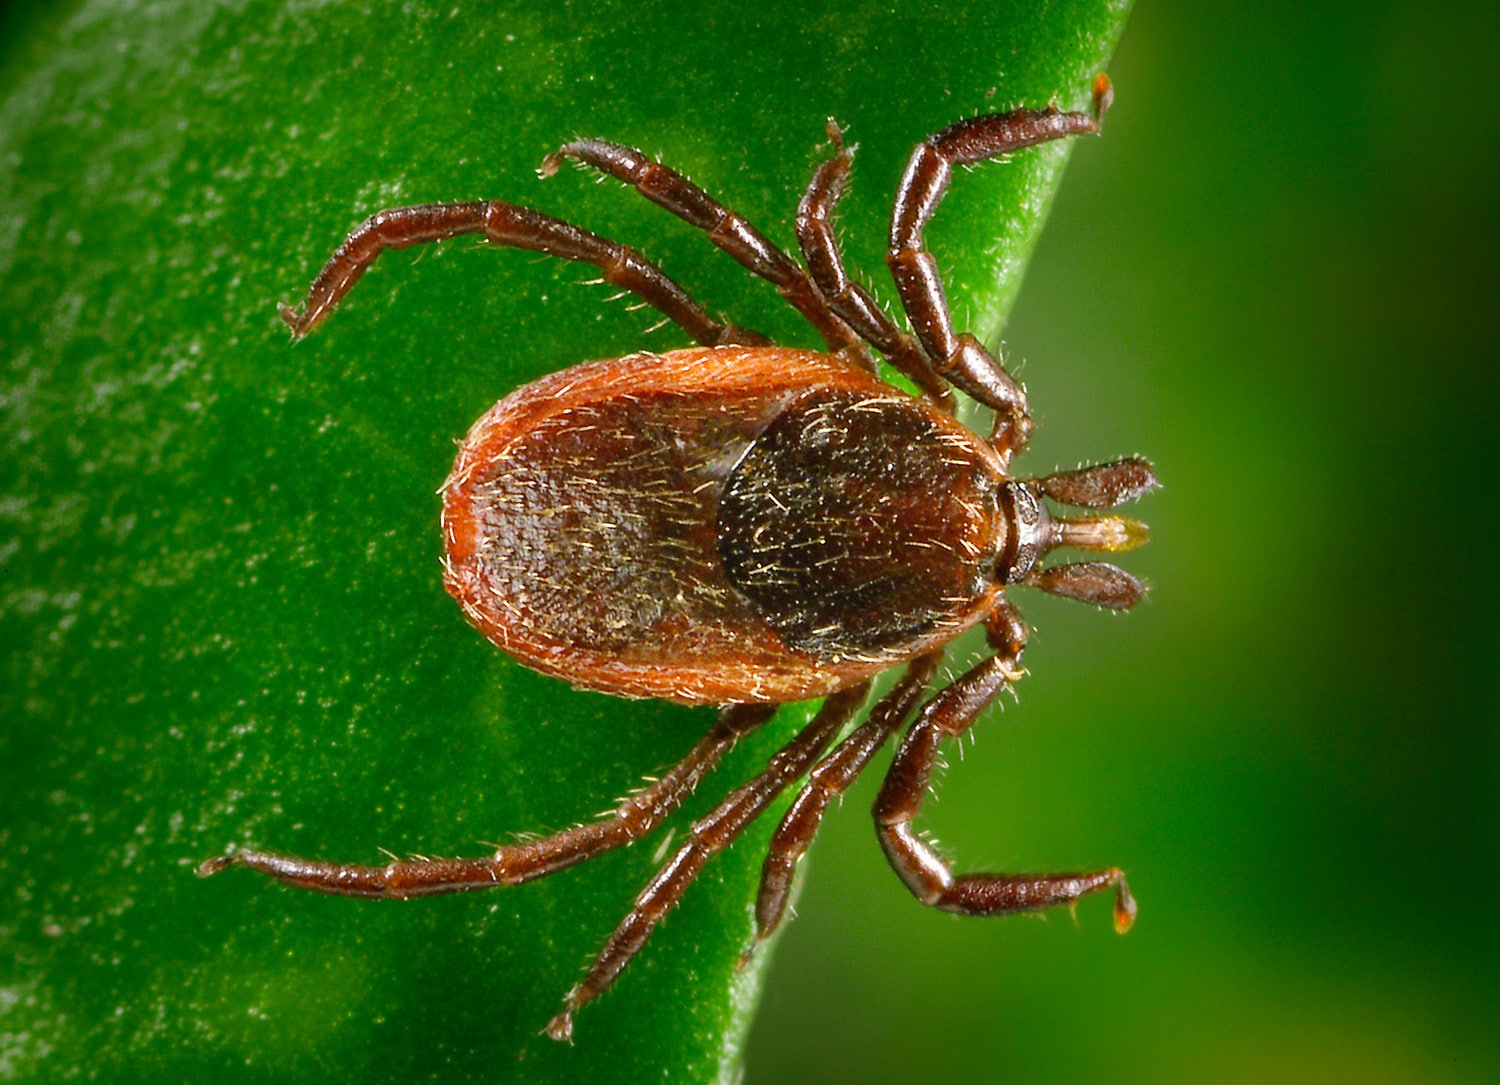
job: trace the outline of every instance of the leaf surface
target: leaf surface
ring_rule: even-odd
[[[1120,33],[1128,3],[986,5],[837,3],[808,15],[801,4],[362,5],[168,0],[145,7],[89,0],[59,9],[11,9],[0,44],[0,663],[0,1075],[21,1080],[560,1080],[732,1080],[765,962],[736,975],[770,817],[714,864],[609,995],[580,1014],[576,1047],[557,1046],[539,1032],[659,860],[654,841],[521,889],[395,904],[316,897],[235,872],[204,882],[191,873],[199,860],[239,844],[367,863],[393,853],[456,854],[589,818],[687,750],[712,714],[576,692],[510,662],[473,632],[441,589],[436,497],[458,436],[497,398],[535,377],[588,359],[684,345],[682,334],[584,284],[588,269],[470,243],[386,255],[322,330],[293,346],[276,317],[277,300],[294,301],[346,231],[379,207],[447,199],[503,197],[576,221],[648,252],[714,311],[802,346],[817,342],[777,297],[684,226],[629,192],[568,169],[544,183],[533,172],[545,153],[580,133],[637,145],[673,164],[790,246],[792,213],[834,115],[860,146],[852,191],[839,212],[850,259],[884,297],[883,230],[896,180],[915,141],[960,117],[1022,103],[1082,108]],[[960,324],[997,334],[1067,153],[1057,145],[961,176],[931,232]],[[799,705],[735,752],[669,833],[751,772],[807,717]]]

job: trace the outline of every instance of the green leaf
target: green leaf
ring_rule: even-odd
[[[436,497],[458,436],[494,400],[534,377],[592,358],[684,345],[680,333],[605,297],[578,267],[469,243],[385,256],[322,330],[294,347],[277,319],[351,225],[383,205],[493,196],[533,205],[640,247],[717,311],[797,345],[816,342],[773,292],[637,195],[570,170],[544,183],[533,172],[543,155],[574,134],[598,135],[656,152],[789,245],[791,215],[834,115],[861,149],[841,220],[850,259],[880,285],[885,222],[896,179],[915,141],[958,118],[1022,103],[1083,107],[1123,25],[1126,3],[869,4],[660,4],[358,5],[174,0],[142,7],[90,0],[62,10],[11,10],[0,35],[0,565],[0,887],[0,1075],[23,1080],[586,1080],[733,1079],[765,961],[737,976],[770,817],[713,864],[609,995],[580,1014],[576,1047],[557,1046],[539,1032],[660,858],[651,842],[520,889],[392,904],[313,896],[239,872],[202,882],[192,872],[201,859],[240,844],[361,862],[392,853],[457,854],[586,819],[685,752],[712,714],[577,692],[511,663],[472,631],[441,589]],[[960,322],[997,335],[1068,150],[1054,145],[960,177],[931,232]],[[752,772],[808,715],[797,706],[734,753],[669,832]]]

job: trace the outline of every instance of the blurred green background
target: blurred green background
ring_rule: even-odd
[[[1022,467],[1037,472],[1139,452],[1157,463],[1166,487],[1138,509],[1155,540],[1123,562],[1147,578],[1150,600],[1126,617],[1026,595],[1036,630],[1018,696],[954,757],[927,822],[962,866],[1020,870],[1122,864],[1142,911],[1125,939],[1111,932],[1104,903],[1028,920],[959,920],[916,906],[880,856],[867,815],[875,773],[827,821],[808,865],[799,913],[777,945],[743,1063],[748,1081],[1488,1082],[1500,1077],[1500,943],[1489,915],[1500,857],[1500,578],[1488,553],[1496,525],[1494,301],[1499,123],[1489,102],[1497,17],[1486,4],[1138,5],[1110,67],[1119,92],[1104,138],[1077,147],[1004,334],[1041,428]],[[106,1052],[109,1080],[337,1075],[371,1056],[399,1078],[478,1076],[460,1037],[513,1014],[537,1027],[650,865],[650,853],[529,888],[525,898],[384,908],[312,900],[227,878],[199,884],[186,873],[202,854],[254,832],[261,843],[367,856],[371,845],[457,847],[513,827],[559,826],[671,758],[700,720],[586,698],[580,717],[639,735],[640,752],[610,754],[608,780],[509,734],[488,734],[461,683],[473,677],[512,685],[504,709],[544,718],[569,694],[511,675],[434,590],[362,568],[333,592],[307,553],[333,542],[378,564],[431,568],[431,507],[392,511],[382,532],[349,532],[316,511],[317,477],[274,451],[316,432],[333,463],[357,457],[372,504],[445,467],[447,445],[496,391],[494,375],[448,365],[392,401],[380,454],[354,402],[389,394],[388,358],[421,357],[431,333],[400,314],[435,309],[454,339],[453,357],[538,343],[527,377],[552,369],[570,348],[557,320],[621,344],[640,339],[641,316],[543,265],[544,299],[498,329],[444,302],[530,266],[454,251],[389,270],[361,301],[363,316],[295,352],[306,373],[268,377],[287,355],[264,304],[296,288],[362,208],[444,195],[519,195],[623,233],[630,201],[484,154],[484,128],[522,129],[539,150],[574,131],[640,140],[765,216],[785,239],[788,178],[803,178],[820,132],[807,116],[736,142],[710,94],[661,92],[610,126],[617,86],[678,63],[783,74],[759,108],[783,110],[788,90],[851,123],[864,150],[844,220],[858,262],[878,272],[879,226],[904,146],[930,126],[983,105],[966,65],[1003,104],[1034,78],[1024,50],[997,42],[986,60],[992,8],[914,4],[902,38],[880,37],[902,21],[829,16],[810,33],[769,16],[743,35],[744,53],[725,52],[720,8],[696,6],[672,34],[629,23],[586,70],[497,49],[496,91],[464,129],[421,125],[423,95],[462,93],[435,48],[430,81],[377,50],[328,48],[325,64],[276,69],[287,97],[312,103],[376,85],[384,62],[400,74],[382,97],[347,105],[388,121],[407,143],[370,145],[333,181],[284,120],[236,112],[244,87],[204,78],[206,111],[179,87],[119,75],[152,70],[154,41],[190,40],[210,76],[278,36],[297,42],[304,9],[269,25],[255,4],[185,32],[168,9],[49,6],[0,11],[0,124],[48,97],[130,92],[47,120],[101,157],[79,153],[88,190],[119,192],[73,211],[78,228],[45,238],[47,276],[70,266],[88,274],[32,293],[19,241],[35,223],[0,216],[1,407],[12,448],[28,448],[27,412],[72,402],[40,368],[82,373],[94,425],[115,416],[135,436],[94,457],[94,430],[50,437],[63,453],[39,476],[1,464],[0,1078],[49,1080],[90,1071],[66,1045]],[[627,976],[633,982],[580,1022],[579,1048],[555,1051],[530,1035],[513,1062],[480,1063],[497,1079],[563,1080],[615,1057],[619,1080],[712,1076],[716,1027],[739,1043],[740,1012],[672,986],[687,960],[721,987],[722,952],[693,955],[712,927],[743,919],[744,887],[754,880],[753,842],[707,879],[725,895],[685,907]],[[107,161],[130,161],[136,110],[222,124],[244,153],[226,161],[224,131],[185,129],[174,156],[101,177]],[[0,161],[0,205],[57,207],[71,199],[56,163]],[[488,759],[550,783],[444,796],[431,782]],[[49,55],[58,40],[98,43],[79,11],[121,35],[118,70]],[[153,481],[122,504],[74,502],[66,494],[136,465]],[[190,508],[206,529],[249,533],[181,549],[150,508]],[[160,631],[110,617],[118,583],[161,594]],[[134,214],[162,232],[130,238],[138,266],[88,264],[89,241],[134,229]],[[223,612],[195,606],[193,576],[217,566],[243,570]],[[686,1042],[699,1062],[679,1067],[631,1034],[693,1020]],[[822,95],[794,84],[811,57],[866,69]],[[452,1031],[401,1032],[379,1014],[428,1000]],[[738,274],[705,259],[711,306],[740,312]],[[287,193],[278,221],[236,220],[241,194]],[[318,627],[378,609],[353,648],[326,645]],[[280,626],[274,647],[216,640],[235,621]],[[191,680],[210,739],[193,734],[194,714],[152,688]],[[371,719],[452,720],[449,728],[372,738]],[[525,113],[525,94],[567,103],[577,129]],[[642,248],[702,253],[668,227],[647,224]],[[163,868],[148,879],[157,917],[136,903],[141,863]],[[251,403],[223,418],[193,413],[219,396]],[[202,645],[157,661],[152,636]],[[371,671],[361,661],[378,649],[410,662]],[[79,603],[79,569],[108,574]],[[139,282],[173,290],[140,311]],[[202,329],[152,349],[164,325]],[[287,540],[260,539],[265,524],[295,524]],[[439,14],[412,40],[442,41]]]
[[[1102,909],[1080,908],[1081,935],[1064,916],[994,928],[907,908],[868,839],[865,786],[822,836],[796,924],[782,943],[752,1045],[752,1068],[780,1081],[803,1065],[832,1080],[897,1080],[926,1066],[936,1080],[1482,1082],[1500,1080],[1500,947],[1494,915],[1500,815],[1500,584],[1496,569],[1496,253],[1500,135],[1490,102],[1498,21],[1487,4],[1137,4],[1111,70],[1120,93],[1104,139],[1076,152],[1006,334],[1042,423],[1027,463],[1040,469],[1133,451],[1154,457],[1166,488],[1142,506],[1154,540],[1127,563],[1150,578],[1153,596],[1128,617],[1099,616],[1051,599],[1026,600],[1037,629],[1019,698],[951,768],[931,825],[965,859],[1007,868],[1117,861],[1129,869],[1142,917],[1127,939],[1112,940]]]

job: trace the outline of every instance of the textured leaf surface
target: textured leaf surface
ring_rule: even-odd
[[[790,244],[790,216],[833,114],[860,145],[854,189],[841,216],[851,258],[881,291],[884,216],[907,151],[919,137],[962,116],[1024,102],[1082,107],[1118,36],[1127,4],[1103,3],[953,5],[840,3],[806,16],[801,4],[521,6],[92,2],[5,14],[0,44],[0,667],[0,1075],[19,1079],[188,1080],[713,1080],[733,1077],[761,973],[735,974],[768,823],[715,864],[610,995],[581,1015],[576,1048],[555,1046],[538,1031],[652,870],[651,843],[520,890],[388,905],[285,891],[239,871],[204,883],[191,874],[200,859],[239,844],[366,862],[392,853],[476,853],[489,841],[585,819],[687,749],[709,715],[575,692],[513,665],[472,632],[440,588],[436,498],[456,438],[496,398],[534,377],[586,359],[683,344],[679,333],[606,298],[579,268],[467,243],[387,256],[322,331],[292,347],[274,305],[295,298],[346,230],[382,205],[494,196],[537,206],[640,246],[719,311],[799,345],[815,342],[768,289],[636,196],[569,170],[544,184],[532,172],[543,155],[574,134],[601,135],[658,153]],[[932,232],[961,321],[997,332],[1066,156],[1059,146],[965,176]],[[753,770],[807,713],[799,707],[734,754],[693,810]]]

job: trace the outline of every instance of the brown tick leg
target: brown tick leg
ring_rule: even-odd
[[[691,825],[689,839],[659,869],[601,951],[581,982],[568,993],[564,1010],[550,1021],[545,1031],[556,1041],[571,1041],[574,1013],[609,987],[650,936],[655,927],[678,902],[709,859],[729,845],[791,782],[803,775],[862,704],[870,685],[866,682],[829,696],[811,723],[771,758],[765,770],[729,794],[717,807]]]
[[[962,735],[997,694],[1022,674],[1019,666],[1022,637],[1016,636],[993,656],[978,664],[929,701],[899,747],[874,806],[877,831],[889,861],[908,888],[921,902],[964,915],[991,915],[1038,910],[1072,903],[1085,894],[1115,888],[1114,923],[1121,934],[1130,927],[1137,909],[1119,868],[1087,873],[992,875],[980,874],[958,875],[912,827],[927,793],[940,745],[945,739]],[[1009,624],[1017,631],[1025,631],[1018,619]],[[998,623],[990,623],[993,635]]]
[[[834,311],[851,326],[854,331],[881,351],[894,367],[906,375],[945,410],[951,412],[954,403],[946,382],[940,378],[913,337],[901,329],[863,286],[849,279],[830,219],[835,206],[844,192],[852,162],[852,151],[844,145],[841,128],[830,119],[827,131],[837,153],[818,167],[797,209],[796,233],[802,254],[816,286]]]
[[[1113,94],[1108,80],[1102,73],[1095,81],[1093,113],[1061,112],[1053,106],[971,118],[936,133],[914,148],[897,192],[886,258],[906,312],[916,334],[939,374],[999,413],[996,447],[1005,461],[1025,444],[1032,428],[1025,392],[991,353],[970,334],[955,334],[936,261],[925,247],[924,230],[946,192],[954,165],[975,163],[1066,136],[1096,132]]]
[[[198,875],[206,877],[233,866],[249,867],[287,885],[337,895],[379,898],[404,898],[522,884],[594,857],[648,834],[689,795],[738,738],[764,723],[775,712],[775,706],[743,705],[722,708],[715,724],[684,759],[644,789],[625,799],[610,818],[577,826],[547,837],[501,847],[485,858],[397,860],[381,866],[332,863],[246,850],[208,860],[198,867]]]
[[[771,281],[784,299],[802,314],[822,336],[830,351],[852,357],[873,368],[861,341],[845,322],[831,310],[806,271],[739,214],[728,209],[682,175],[633,148],[599,140],[580,140],[569,143],[545,158],[539,172],[545,177],[555,173],[564,158],[580,161],[631,186],[654,203],[707,234],[710,241],[756,275]]]
[[[757,930],[752,944],[743,952],[738,965],[744,968],[757,948],[776,931],[783,918],[797,864],[808,849],[832,800],[842,795],[894,733],[899,730],[926,689],[944,653],[936,652],[912,661],[901,681],[872,708],[867,719],[812,770],[807,782],[780,823],[772,839],[763,868],[756,909]]]
[[[329,259],[313,283],[300,310],[283,305],[280,313],[295,337],[305,336],[326,317],[383,251],[480,233],[493,243],[586,263],[599,267],[604,280],[628,291],[666,315],[703,346],[731,343],[762,345],[769,341],[756,333],[720,324],[699,307],[681,287],[633,249],[537,211],[497,200],[420,205],[377,212],[353,231]]]

